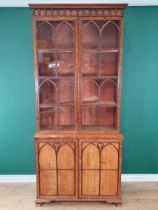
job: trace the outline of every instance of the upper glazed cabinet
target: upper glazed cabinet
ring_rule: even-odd
[[[62,18],[61,16],[60,20],[57,18],[49,18],[36,21],[36,53],[37,57],[36,64],[36,75],[37,111],[38,129],[65,130],[110,130],[118,128],[119,114],[120,80],[121,50],[122,22],[117,18],[93,17],[82,17],[78,18],[74,17]]]

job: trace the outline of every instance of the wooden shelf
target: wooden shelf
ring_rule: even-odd
[[[117,48],[113,48],[115,49],[82,49],[83,54],[84,53],[89,53],[87,52],[94,53],[115,53],[119,52],[119,49]]]
[[[116,107],[117,105],[117,103],[115,102],[110,102],[112,101],[108,102],[99,102],[101,103],[97,102],[82,102],[82,106],[98,106],[111,107]]]
[[[54,105],[50,104],[40,104],[40,108],[51,108],[56,107],[55,103]]]
[[[94,53],[115,53],[119,52],[119,49],[117,48],[113,48],[115,49],[82,49],[81,51],[84,53],[89,53],[87,52]],[[64,52],[71,53],[75,52],[75,49],[55,49],[52,48],[48,49],[38,49],[38,52],[41,53],[59,53]]]
[[[82,125],[82,130],[115,130],[117,129],[113,126],[105,126],[91,125]]]
[[[85,76],[83,75],[79,78],[84,79],[118,79],[118,76]]]
[[[63,53],[61,52],[71,53],[75,52],[75,49],[55,49],[51,48],[49,49],[38,49],[38,53]]]
[[[40,104],[40,108],[51,108],[59,106],[74,106],[74,103],[64,102],[65,103],[60,103],[56,104],[58,103],[52,104]]]
[[[51,125],[53,126],[49,126],[45,128],[41,128],[41,130],[72,130],[73,129],[74,131],[75,125],[61,125],[55,126]]]
[[[89,76],[85,75],[87,76],[82,75],[80,78],[81,79],[98,79],[102,80],[107,79],[118,79],[118,76]],[[48,79],[74,79],[75,76],[70,76],[62,75],[64,76],[60,75],[60,76],[55,77],[57,76],[39,76],[39,79],[43,80]]]
[[[61,76],[62,75],[55,77],[57,76],[39,76],[39,79],[43,80],[50,79],[55,79],[53,80],[60,79],[74,79],[74,76],[65,76],[67,75]]]

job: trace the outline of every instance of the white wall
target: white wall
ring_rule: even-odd
[[[65,4],[84,3],[96,4],[113,3],[128,3],[130,7],[131,6],[152,6],[157,5],[158,7],[158,0],[80,0],[76,1],[72,0],[53,0],[55,1],[49,0],[0,0],[0,7],[27,7],[29,3],[30,4],[39,3],[44,3],[63,4],[61,3]]]

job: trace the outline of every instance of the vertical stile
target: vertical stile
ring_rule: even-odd
[[[116,117],[117,128],[118,132],[120,129],[120,107],[121,99],[120,101],[121,97],[121,84],[122,78],[121,80],[122,74],[122,61],[123,45],[123,18],[120,18],[120,25],[119,40],[119,56],[118,71],[118,80],[117,95],[117,119]]]

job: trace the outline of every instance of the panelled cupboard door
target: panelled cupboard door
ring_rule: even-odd
[[[79,151],[80,157],[80,167],[79,165],[80,171],[80,181],[79,179],[80,187],[79,185],[80,193],[80,197],[82,198],[86,198],[86,197],[90,198],[112,196],[117,196],[118,194],[118,190],[119,168],[119,144],[117,143],[109,143],[106,141],[102,139],[95,139],[97,140],[92,139],[92,140],[83,139],[81,140],[80,141]]]
[[[42,142],[38,143],[38,157],[39,179],[39,195],[44,197],[50,197],[48,196],[61,198],[72,197],[76,197],[77,195],[77,173],[76,175],[77,165],[76,163],[77,159],[77,152],[76,141],[71,141],[57,140],[55,141],[53,140],[49,142]]]

